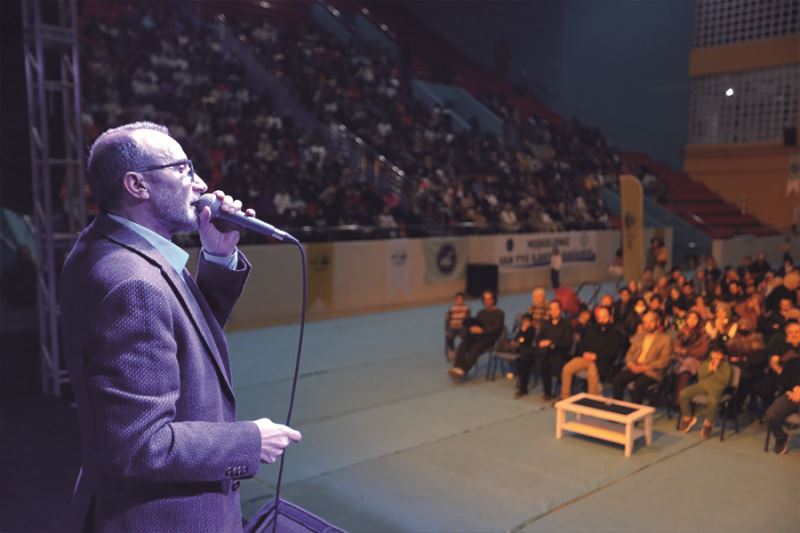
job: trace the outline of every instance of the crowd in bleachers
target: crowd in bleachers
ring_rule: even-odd
[[[301,33],[275,30],[266,22],[248,24],[241,22],[236,27],[248,40],[256,42],[260,54],[270,55],[272,64],[291,83],[303,102],[321,122],[334,127],[342,123],[405,172],[408,177],[405,197],[387,205],[398,222],[409,224],[447,224],[455,222],[469,222],[482,226],[490,225],[505,231],[555,229],[607,225],[608,217],[602,202],[594,190],[598,183],[590,177],[597,161],[585,144],[595,142],[576,133],[583,133],[571,123],[561,126],[540,125],[548,136],[538,139],[539,145],[519,144],[504,136],[481,131],[474,119],[468,129],[457,129],[448,105],[428,108],[413,97],[410,81],[398,62],[384,49],[351,43],[347,47],[330,35],[304,27]],[[257,37],[262,34],[276,36],[267,43]]]
[[[608,226],[608,215],[596,190],[618,164],[600,135],[573,122],[555,125],[532,119],[517,125],[518,136],[498,135],[481,131],[474,119],[466,129],[456,128],[448,105],[428,108],[413,96],[409,77],[398,60],[381,48],[354,43],[347,45],[314,28],[275,27],[263,18],[228,16],[218,19],[253,52],[253,56],[282,79],[317,120],[320,127],[304,131],[285,109],[275,109],[270,92],[260,92],[242,66],[242,59],[212,30],[195,26],[190,15],[175,16],[175,7],[152,3],[133,3],[112,22],[85,20],[82,40],[84,123],[89,139],[115,124],[136,120],[149,120],[167,125],[175,138],[185,146],[199,173],[211,186],[231,193],[279,225],[331,227],[352,224],[400,229],[392,235],[409,234],[408,227],[467,223],[481,231],[538,231]],[[329,141],[331,128],[342,126],[405,173],[402,185],[391,190],[363,177],[363,165]]]
[[[605,384],[614,398],[649,403],[679,412],[679,429],[687,433],[699,425],[702,437],[709,438],[720,415],[729,420],[746,414],[765,423],[776,438],[775,453],[787,453],[787,435],[783,428],[786,417],[800,412],[800,273],[791,254],[787,251],[780,265],[770,265],[761,254],[754,259],[747,257],[739,266],[718,267],[712,257],[690,277],[677,267],[656,276],[649,268],[640,282],[633,281],[619,288],[616,298],[605,293],[592,308],[576,303],[575,293],[569,287],[556,288],[554,298],[548,302],[544,287],[533,290],[531,307],[517,317],[510,334],[502,327],[505,316],[493,292],[483,294],[483,309],[474,317],[462,301],[448,313],[448,356],[452,363],[448,373],[457,383],[465,379],[483,353],[512,353],[514,365],[507,377],[516,380],[515,399],[528,396],[531,372],[542,384],[543,399],[549,401],[573,395],[576,378],[584,380],[589,394],[604,394]],[[456,337],[462,339],[457,348],[453,342]]]
[[[349,199],[357,190],[348,191],[347,166],[337,154],[324,155],[324,147],[318,134],[299,130],[290,117],[275,109],[270,93],[253,90],[241,64],[213,33],[195,28],[188,17],[176,17],[173,9],[154,3],[130,4],[113,23],[90,20],[81,35],[83,50],[83,122],[90,139],[109,127],[134,120],[148,120],[165,124],[194,160],[195,167],[211,188],[222,188],[262,212],[278,212],[282,222],[290,224],[339,223],[361,209]],[[337,194],[325,189],[326,179],[341,189]],[[322,206],[333,206],[343,214],[323,213]],[[303,197],[315,197],[319,206],[304,202]],[[311,187],[304,196],[298,192]]]

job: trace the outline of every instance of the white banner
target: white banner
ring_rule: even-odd
[[[579,232],[544,233],[496,236],[495,241],[495,261],[501,270],[511,270],[549,267],[551,255],[554,248],[558,248],[562,258],[562,267],[577,263],[591,263],[596,261],[597,251],[596,246],[596,233],[592,231]]]
[[[423,252],[425,264],[425,279],[427,283],[435,283],[446,282],[462,278],[465,274],[467,259],[467,242],[465,237],[451,237],[449,238],[429,238],[423,240]]]
[[[411,283],[409,262],[410,258],[409,245],[408,239],[392,239],[387,242],[387,259],[388,263],[387,268],[387,286],[388,296],[391,298],[400,293],[411,293]]]

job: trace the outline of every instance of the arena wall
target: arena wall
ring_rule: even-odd
[[[317,319],[448,302],[454,293],[465,288],[465,277],[436,283],[426,281],[423,239],[408,239],[407,244],[407,278],[398,280],[397,271],[392,272],[390,256],[397,247],[397,240],[380,240],[309,244],[307,248],[310,256],[318,255],[321,246],[330,258],[329,264],[320,267],[319,261],[310,260],[312,282],[309,293],[309,319]],[[297,321],[299,317],[301,296],[301,271],[298,251],[292,244],[242,246],[243,251],[254,266],[244,292],[228,324],[228,329],[247,329]],[[620,234],[618,230],[592,231],[596,239],[596,259],[592,262],[563,265],[561,283],[576,286],[582,282],[599,282],[611,279],[608,268],[620,243]],[[548,267],[505,272],[501,270],[499,277],[499,295],[531,291],[536,286],[550,287]],[[506,240],[508,236],[465,236],[468,263],[494,263],[498,239]],[[668,248],[671,249],[672,229],[662,231]],[[646,230],[647,240],[653,235],[655,230]],[[196,258],[197,249],[191,253]]]

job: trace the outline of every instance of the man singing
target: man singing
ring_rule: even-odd
[[[221,231],[214,226],[208,206],[199,215],[193,205],[207,188],[182,149],[163,126],[140,121],[105,131],[92,145],[88,160],[88,177],[101,213],[81,234],[64,267],[61,279],[61,320],[64,350],[79,412],[82,442],[82,465],[73,496],[71,529],[87,531],[161,531],[224,532],[242,530],[238,479],[256,476],[260,462],[273,463],[290,443],[300,441],[300,432],[264,419],[237,422],[228,351],[223,329],[243,288],[251,266],[237,247],[238,231]],[[186,269],[188,254],[170,241],[174,233],[198,231],[202,245],[196,281]],[[223,211],[237,212],[242,204],[218,190]]]

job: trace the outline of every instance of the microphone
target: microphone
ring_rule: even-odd
[[[221,209],[221,202],[214,194],[206,193],[201,196],[199,200],[195,204],[198,214],[207,206],[211,209],[211,220],[219,220],[237,227],[248,230],[277,239],[281,241],[288,240],[297,241],[292,235],[256,218],[246,216],[243,212],[231,213],[226,212]]]

